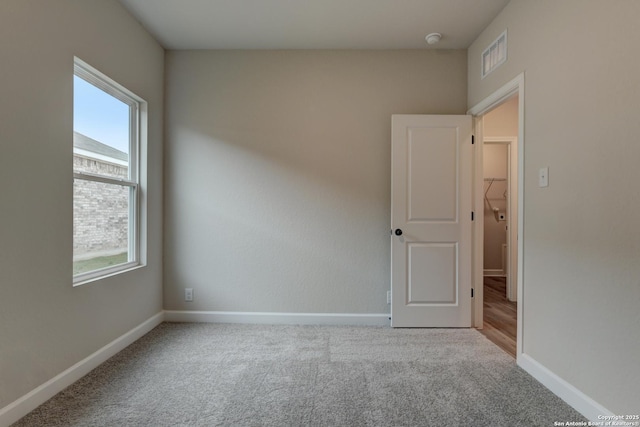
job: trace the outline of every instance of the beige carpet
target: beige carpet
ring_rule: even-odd
[[[368,327],[334,327],[164,323],[20,421],[15,426],[472,426],[552,426],[555,421],[586,421],[580,415],[515,365],[513,359],[473,329],[395,329]]]

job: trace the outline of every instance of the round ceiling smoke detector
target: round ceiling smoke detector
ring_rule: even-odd
[[[442,36],[440,33],[429,33],[425,38],[426,42],[430,45],[432,45],[437,44],[440,40]]]

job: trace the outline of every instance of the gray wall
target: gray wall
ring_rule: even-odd
[[[640,169],[637,164],[640,157],[638,108],[640,97],[640,58],[637,54],[640,37],[640,2],[633,0],[600,1],[596,0],[512,0],[469,49],[469,107],[473,106],[521,72],[525,71],[524,294],[523,352],[616,414],[636,414],[640,408],[638,397],[640,340],[640,229],[638,225]],[[484,80],[480,80],[480,57],[482,50],[502,32],[508,27],[508,61]],[[537,187],[538,168],[549,165],[550,187],[542,189]]]
[[[464,114],[466,107],[466,51],[170,51],[166,55],[165,242],[165,310],[186,310],[348,313],[387,313],[386,292],[389,288],[390,160],[390,120],[393,113]],[[194,287],[195,301],[183,303],[184,287]]]
[[[0,408],[4,407],[162,310],[161,262],[163,50],[116,1],[41,0],[1,0],[0,8],[0,201]],[[147,267],[74,288],[72,284],[73,132],[73,60],[74,54],[149,101],[148,169],[141,172],[148,184],[146,194],[149,216],[143,228],[148,238]]]
[[[514,96],[502,104],[483,116],[483,138],[500,137],[513,137],[517,138],[518,134],[518,96]]]

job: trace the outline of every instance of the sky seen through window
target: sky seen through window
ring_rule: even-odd
[[[123,102],[77,76],[74,76],[74,130],[88,137],[129,154],[129,105]]]

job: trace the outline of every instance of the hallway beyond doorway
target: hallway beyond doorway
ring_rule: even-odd
[[[516,335],[517,325],[516,321],[517,311],[517,303],[509,301],[506,297],[506,281],[504,277],[484,277],[484,328],[480,332],[497,345],[515,358],[516,356]]]

